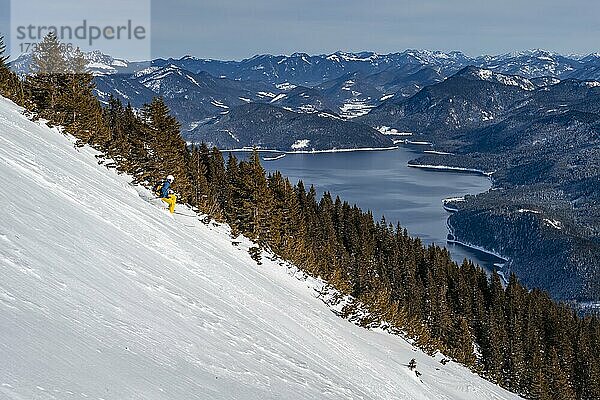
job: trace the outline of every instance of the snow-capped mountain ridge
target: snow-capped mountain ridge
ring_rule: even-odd
[[[498,73],[492,70],[474,67],[467,67],[458,72],[455,76],[459,76],[474,79],[478,79],[490,82],[499,83],[508,86],[516,86],[524,90],[530,91],[536,89],[537,86],[530,80],[517,75],[510,75]]]
[[[113,57],[96,50],[97,51],[85,52],[83,55],[87,62],[87,70],[96,76],[109,75],[120,73],[136,71],[151,64],[151,61],[132,62],[128,60]],[[30,71],[32,58],[31,53],[24,53],[10,63],[12,68],[20,75],[27,75]],[[68,59],[74,58],[75,51],[67,51],[66,55]]]
[[[362,70],[368,66],[372,72],[408,64],[437,68],[448,75],[470,65],[494,70],[511,75],[521,75],[527,78],[546,76],[565,78],[578,71],[600,66],[599,53],[592,53],[584,56],[564,55],[551,51],[540,49],[517,51],[496,55],[486,55],[471,57],[459,51],[438,51],[409,49],[402,52],[383,54],[368,51],[356,52],[339,51],[328,54],[312,55],[302,52],[298,52],[288,55],[259,54],[239,61],[223,61],[186,55],[178,59],[157,59],[133,63],[126,60],[115,59],[98,51],[86,54],[90,70],[99,75],[127,72],[135,72],[138,65],[174,63],[193,72],[204,70],[218,76],[226,76],[232,79],[249,79],[268,80],[273,83],[281,83],[287,81],[297,84],[316,83],[330,79],[357,68]],[[27,73],[31,56],[25,53],[12,63],[19,73]],[[253,68],[261,74],[248,73]],[[296,70],[302,63],[306,66]]]

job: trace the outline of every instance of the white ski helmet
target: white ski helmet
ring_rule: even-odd
[[[172,183],[175,179],[173,175],[168,175],[166,179],[168,181]]]

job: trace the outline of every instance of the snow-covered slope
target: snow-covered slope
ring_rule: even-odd
[[[0,198],[0,399],[453,399],[508,399],[517,398],[453,363],[442,365],[439,358],[427,357],[396,336],[365,330],[335,316],[317,297],[318,281],[296,279],[289,268],[268,260],[260,267],[247,256],[247,242],[234,246],[225,226],[205,225],[193,216],[170,215],[145,190],[131,186],[129,178],[97,164],[93,149],[74,149],[72,139],[24,118],[13,104],[0,98],[0,175],[3,188]],[[405,366],[414,356],[422,382]],[[179,212],[192,215],[191,211],[179,205]]]

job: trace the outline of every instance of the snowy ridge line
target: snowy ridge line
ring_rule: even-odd
[[[444,170],[462,172],[466,172],[477,173],[485,176],[489,178],[496,172],[494,171],[484,171],[479,169],[450,166],[439,165],[421,164],[414,164],[408,163],[407,166],[414,168],[419,168],[433,170]]]

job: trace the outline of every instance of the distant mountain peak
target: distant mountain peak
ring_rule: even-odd
[[[334,61],[338,61],[354,62],[352,61],[368,62],[373,60],[379,57],[378,53],[370,52],[363,52],[355,53],[340,51],[336,52],[326,56],[326,59]]]
[[[525,90],[533,90],[537,87],[530,80],[520,76],[497,73],[491,70],[468,65],[453,76],[471,79],[476,79],[496,83],[508,86],[515,86]]]

